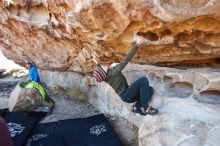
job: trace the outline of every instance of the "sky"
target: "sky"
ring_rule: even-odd
[[[9,71],[13,69],[24,69],[24,68],[14,63],[14,61],[7,59],[2,53],[0,48],[0,69],[7,69],[5,70]]]

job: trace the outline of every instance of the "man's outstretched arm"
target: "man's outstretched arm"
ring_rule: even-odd
[[[138,36],[136,40],[136,44],[131,48],[128,54],[124,58],[120,64],[119,64],[115,67],[113,69],[114,72],[121,72],[125,67],[128,63],[133,57],[137,51],[140,46],[140,45],[144,43],[144,38],[139,36]]]
[[[126,55],[127,56],[123,58],[122,62],[113,68],[114,72],[121,72],[125,67],[128,63],[133,57],[137,51],[139,47],[139,46],[140,45],[136,44],[130,49],[129,53]]]
[[[113,69],[114,72],[121,72],[128,63],[133,57],[137,51],[140,46],[140,45],[144,43],[144,38],[140,36],[137,36],[136,39],[136,44],[131,48],[129,52],[126,56],[122,61],[122,62],[115,67]],[[93,60],[96,64],[97,66],[101,66],[100,65],[96,59],[95,55],[93,54],[92,53]]]

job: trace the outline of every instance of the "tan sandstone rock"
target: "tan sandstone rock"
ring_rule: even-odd
[[[20,64],[24,64],[27,59],[31,59],[39,68],[54,71],[72,71],[82,73],[89,73],[95,64],[92,62],[91,53],[95,54],[102,64],[110,64],[113,62],[119,62],[123,56],[127,53],[133,42],[133,35],[138,34],[144,36],[150,45],[143,45],[137,53],[132,62],[142,64],[153,64],[163,66],[187,66],[191,67],[204,66],[219,66],[220,38],[220,0],[134,0],[76,0],[72,1],[48,0],[2,0],[0,4],[0,47],[3,53],[9,58]]]
[[[219,68],[220,48],[220,0],[73,0],[2,0],[0,3],[0,48],[4,55],[13,60],[19,64],[24,65],[25,61],[31,59],[41,70],[41,78],[51,87],[61,87],[69,92],[72,88],[79,93],[84,92],[89,96],[88,100],[104,113],[118,117],[122,117],[135,126],[139,127],[139,145],[142,146],[161,146],[165,146],[176,145],[180,146],[193,145],[204,146],[214,145],[218,142],[217,135],[219,134],[220,100],[219,80],[220,75],[218,69],[190,69],[188,68],[207,67]],[[95,65],[90,54],[94,54],[102,64],[110,64],[114,62],[120,62],[133,44],[133,38],[136,34],[144,36],[147,44],[143,45],[138,51],[132,61],[132,63],[141,64],[148,64],[184,68],[189,70],[183,70],[148,66],[134,65],[128,66],[124,71],[129,83],[130,83],[142,76],[146,76],[149,78],[151,85],[155,87],[155,96],[151,104],[160,110],[160,115],[153,117],[148,116],[144,117],[130,112],[130,104],[123,103],[115,92],[105,83],[98,84],[87,76],[83,76],[90,74]]]

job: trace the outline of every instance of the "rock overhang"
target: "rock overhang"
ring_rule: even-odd
[[[131,62],[142,64],[150,64],[162,66],[189,66],[201,67],[205,65],[219,67],[220,35],[220,2],[215,0],[198,0],[192,1],[188,0],[184,1],[178,0],[171,1],[153,0],[141,1],[143,0],[133,1],[114,0],[108,1],[90,0],[62,1],[32,0],[28,1],[24,0],[5,1],[0,2],[1,19],[0,22],[0,46],[3,53],[9,58],[20,64],[24,64],[25,60],[30,59],[41,69],[55,71],[71,71],[86,74],[92,70],[95,65],[92,60],[91,54],[95,54],[102,64],[110,64],[114,62],[119,62],[126,55],[133,43],[133,37],[137,34],[144,36],[149,44],[143,45],[139,50]]]

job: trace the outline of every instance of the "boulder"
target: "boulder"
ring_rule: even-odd
[[[8,106],[10,111],[15,111],[19,112],[26,111],[41,111],[50,108],[51,104],[50,104],[46,102],[42,99],[40,94],[37,89],[33,88],[31,89],[27,89],[21,88],[19,84],[18,84],[12,92],[9,98],[8,102]]]

